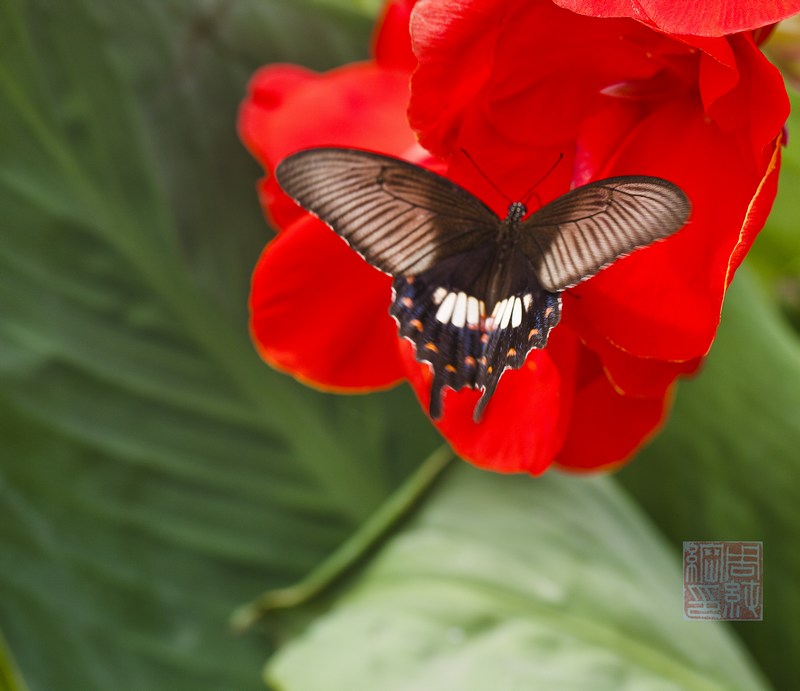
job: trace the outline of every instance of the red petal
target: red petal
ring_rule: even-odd
[[[663,397],[678,376],[693,374],[702,363],[702,357],[684,362],[671,362],[649,358],[637,357],[617,347],[606,339],[588,323],[584,322],[581,326],[581,340],[591,351],[598,355],[604,372],[612,386],[620,395],[637,398],[649,398],[653,399]],[[562,324],[569,326],[573,324],[571,316],[574,312],[575,299],[568,292],[564,297],[564,302]]]
[[[269,244],[260,259],[253,276],[250,304],[252,336],[261,356],[274,367],[287,371],[303,381],[323,388],[353,391],[381,388],[393,385],[403,378],[404,370],[398,354],[397,326],[388,313],[391,296],[391,279],[368,265],[324,224],[306,215]]]
[[[275,66],[265,68],[256,73],[250,84],[250,94],[243,104],[239,124],[240,134],[244,142],[257,158],[268,168],[298,149],[325,145],[348,146],[359,148],[378,148],[383,152],[401,155],[416,145],[415,137],[407,126],[408,76],[403,72],[382,69],[371,63],[355,63],[324,74],[318,74],[292,66]]]
[[[420,65],[413,76],[409,118],[425,147],[444,157],[463,146],[474,147],[484,141],[487,147],[512,143],[522,147],[561,146],[575,135],[577,126],[599,91],[623,78],[644,80],[661,69],[660,61],[644,59],[649,42],[688,54],[688,49],[626,20],[602,22],[561,10],[548,2],[510,3],[499,0],[466,0],[445,3],[421,0],[412,13],[412,43]],[[485,121],[482,133],[468,123],[471,117]],[[469,139],[461,129],[471,127]]]
[[[309,70],[298,66],[278,64],[262,68],[255,73],[248,84],[248,93],[240,108],[238,123],[238,130],[241,139],[252,155],[266,168],[272,168],[288,151],[280,151],[282,145],[278,137],[272,135],[271,128],[273,123],[282,119],[282,109],[287,101],[290,102],[312,84],[320,81],[320,76]]]
[[[732,132],[736,130],[749,129],[753,156],[756,161],[762,158],[764,147],[780,133],[789,113],[789,103],[782,76],[776,68],[762,53],[750,35],[737,35],[729,38],[730,55],[726,56],[727,64],[722,64],[718,51],[707,53],[711,39],[696,41],[704,51],[700,74],[700,85],[707,114],[725,131]]]
[[[386,69],[398,69],[410,74],[416,66],[416,59],[411,48],[411,41],[409,28],[410,16],[416,0],[394,0],[386,5],[382,18],[378,24],[379,28],[374,42],[373,53],[379,66]]]
[[[499,0],[484,2],[465,0],[444,3],[439,0],[420,0],[416,5],[411,17],[412,46],[420,67],[412,77],[412,99],[409,109],[409,118],[412,128],[420,132],[420,143],[435,155],[445,158],[456,148],[455,140],[465,104],[473,100],[491,74],[492,63],[488,58],[497,39],[500,26],[495,5]]]
[[[742,2],[738,0],[709,0],[702,2],[689,0],[552,0],[559,6],[580,14],[598,17],[629,17],[667,33],[706,36],[721,36],[758,28],[784,19],[800,12],[800,0],[776,0],[752,2]]]
[[[483,420],[477,424],[472,421],[473,409],[480,395],[478,391],[465,389],[460,391],[445,390],[444,415],[435,425],[459,455],[479,467],[503,473],[523,472],[538,475],[545,471],[562,444],[569,418],[575,381],[575,365],[578,348],[578,342],[568,329],[560,328],[553,332],[547,350],[531,352],[523,369],[505,371],[495,394],[484,412]],[[416,362],[412,345],[404,341],[403,352],[408,378],[424,409],[429,409],[431,373],[428,366]]]
[[[656,433],[666,414],[668,394],[654,399],[631,398],[618,394],[603,374],[596,356],[583,350],[581,384],[576,391],[570,425],[565,442],[554,461],[560,468],[578,471],[609,469],[624,462],[639,446]]]
[[[278,162],[294,151],[308,147],[330,145],[372,149],[404,157],[418,149],[414,135],[407,123],[408,73],[381,69],[372,63],[356,63],[321,75],[295,66],[281,65],[266,67],[256,73],[249,85],[249,94],[242,105],[239,116],[239,131],[242,141],[271,175]],[[272,219],[278,227],[286,227],[305,213],[283,194],[271,176],[260,188],[262,202],[266,204]]]
[[[726,282],[726,287],[732,281],[735,270],[740,266],[756,237],[763,227],[772,208],[777,191],[781,157],[781,148],[785,143],[781,135],[774,141],[771,152],[768,148],[765,153],[772,154],[757,190],[750,204],[739,236],[739,240],[731,255]]]

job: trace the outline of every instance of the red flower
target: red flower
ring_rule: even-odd
[[[701,3],[694,0],[673,0],[666,2],[662,0],[553,0],[556,5],[583,15],[607,18],[628,17],[670,34],[720,37],[738,32],[757,29],[781,20],[800,12],[800,2],[796,0],[771,0],[767,2],[744,2],[740,0],[707,0]]]
[[[563,317],[545,350],[531,352],[523,369],[506,372],[480,424],[471,422],[479,391],[447,391],[439,429],[461,455],[481,466],[505,472],[541,472],[553,461],[570,468],[594,468],[623,460],[660,424],[674,378],[695,369],[712,343],[726,287],[768,213],[775,190],[780,134],[789,107],[779,74],[763,59],[750,33],[720,38],[670,37],[631,19],[594,19],[560,9],[547,0],[478,0],[451,2],[422,0],[413,11],[411,25],[419,68],[413,76],[409,116],[423,146],[449,162],[445,173],[503,215],[508,202],[489,186],[460,152],[464,148],[507,196],[521,196],[562,152],[566,158],[536,191],[543,204],[577,184],[614,175],[643,174],[667,178],[682,187],[694,204],[692,222],[673,238],[623,260],[564,296]],[[251,301],[253,338],[266,361],[320,387],[351,391],[385,387],[407,377],[427,410],[431,378],[428,367],[417,362],[411,345],[400,339],[389,313],[391,279],[369,266],[322,224],[285,198],[271,176],[261,186],[262,200],[280,234],[264,251],[254,275]],[[270,173],[284,156],[302,147],[332,145],[371,149],[435,167],[435,161],[417,143],[406,118],[408,78],[414,63],[407,42],[410,1],[391,4],[376,45],[376,59],[320,75],[284,65],[265,69],[255,76],[239,122],[242,139]]]

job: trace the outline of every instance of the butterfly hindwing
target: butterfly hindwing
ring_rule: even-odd
[[[474,411],[475,422],[480,419],[505,370],[521,368],[531,350],[545,348],[550,330],[558,324],[561,314],[561,295],[542,290],[538,285],[530,285],[526,290],[516,292],[496,305],[493,323],[487,326],[487,339],[478,379],[484,392]]]
[[[475,197],[447,179],[423,168],[398,159],[365,151],[333,148],[317,148],[299,152],[284,159],[276,169],[277,179],[284,191],[302,206],[326,223],[372,265],[390,275],[415,275],[433,267],[444,258],[470,249],[494,236],[500,221],[494,213]]]
[[[466,323],[468,307],[472,318],[475,304],[467,304],[475,298],[462,291],[454,292],[423,277],[398,277],[394,282],[395,299],[389,311],[398,322],[400,334],[414,343],[417,361],[431,364],[434,377],[431,393],[430,416],[437,420],[442,414],[440,391],[445,385],[457,391],[464,387],[477,388],[478,361],[482,354],[481,333],[477,324]],[[459,296],[463,302],[464,323],[458,326],[450,321],[445,323],[436,318],[443,300],[446,296],[454,304]]]
[[[394,298],[390,311],[398,322],[400,334],[414,343],[417,360],[431,364],[433,375],[429,411],[432,418],[437,419],[442,415],[442,389],[446,387],[458,390],[464,387],[482,389],[483,394],[474,411],[474,420],[479,421],[505,370],[521,368],[530,350],[545,347],[550,330],[559,322],[561,301],[558,295],[542,290],[526,258],[518,251],[504,267],[503,298],[492,304],[486,290],[498,265],[491,259],[497,248],[489,243],[465,255],[455,256],[432,269],[417,276],[396,278],[393,285]]]
[[[542,286],[552,292],[563,291],[594,275],[620,257],[674,233],[685,225],[691,206],[682,190],[668,181],[655,177],[627,176],[602,180],[577,188],[546,205],[519,225],[521,248],[530,260]]]

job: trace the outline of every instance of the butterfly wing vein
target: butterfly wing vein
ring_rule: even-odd
[[[442,259],[472,248],[496,234],[499,219],[492,211],[473,196],[447,179],[406,162],[362,151],[342,149],[313,149],[296,154],[282,161],[276,172],[281,188],[301,205],[326,223],[372,265],[390,275],[415,275],[431,268]]]
[[[675,185],[660,178],[629,176],[602,180],[576,189],[550,203],[534,214],[520,225],[521,247],[530,260],[543,288],[551,292],[560,292],[590,278],[622,256],[672,234],[681,228],[688,218],[690,207],[685,194]]]

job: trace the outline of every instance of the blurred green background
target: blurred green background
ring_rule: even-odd
[[[800,346],[795,328],[800,322],[800,158],[795,141],[786,151],[780,197],[766,229],[730,292],[717,342],[700,377],[681,385],[668,427],[615,477],[500,477],[452,463],[421,502],[335,589],[304,607],[269,616],[234,636],[228,618],[242,604],[303,577],[344,544],[355,554],[369,541],[362,526],[386,501],[411,495],[442,445],[406,387],[368,397],[335,397],[314,392],[265,367],[253,352],[245,328],[249,274],[270,234],[257,203],[254,181],[262,174],[235,137],[236,112],[250,74],[262,64],[284,60],[322,69],[366,56],[375,2],[284,0],[0,0],[0,689],[137,690],[314,689],[790,689],[796,684],[800,628]],[[765,552],[764,622],[733,625],[682,620],[680,561],[682,540],[762,540]]]

